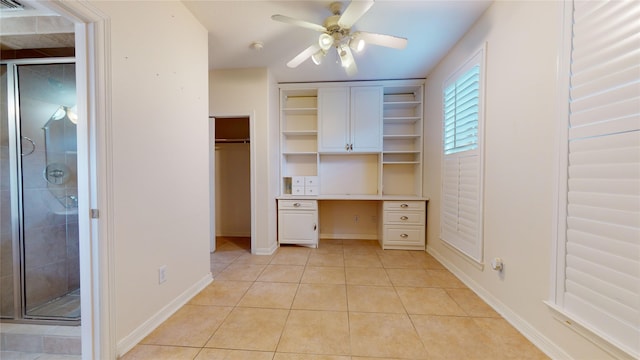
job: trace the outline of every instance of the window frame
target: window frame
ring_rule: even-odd
[[[483,265],[484,242],[483,237],[484,179],[484,134],[485,112],[486,43],[477,49],[443,82],[441,90],[442,119],[441,170],[440,237],[443,243],[453,248],[466,259],[479,266]],[[446,230],[446,213],[445,188],[448,184],[446,177],[447,160],[459,160],[470,156],[476,156],[477,178],[476,188],[477,204],[474,210],[476,216],[475,231],[472,238],[473,242],[465,241],[458,233],[454,234]],[[478,82],[479,80],[478,90],[477,133],[475,146],[462,148],[457,151],[445,151],[445,129],[446,121],[445,106],[445,96],[447,88],[462,78],[472,69],[477,66],[479,67]],[[458,191],[456,199],[458,213],[461,198]],[[460,180],[455,185],[459,191]],[[458,162],[458,171],[460,168],[460,162]]]

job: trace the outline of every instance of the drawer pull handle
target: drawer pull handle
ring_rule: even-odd
[[[295,207],[299,207],[302,205],[299,203],[294,203],[293,206]]]
[[[314,224],[313,230],[316,231],[317,229],[317,224]]]
[[[404,203],[399,206],[402,208],[408,208],[408,204]]]
[[[401,218],[399,219],[404,220],[408,220],[408,217],[406,216],[401,216]]]
[[[401,236],[400,237],[404,239],[406,239],[408,236],[408,234],[404,233],[399,235]]]

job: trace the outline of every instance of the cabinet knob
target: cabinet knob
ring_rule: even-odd
[[[408,204],[404,203],[399,206],[402,208],[408,208]]]
[[[404,239],[406,239],[408,236],[408,234],[404,233],[399,235],[401,236],[400,237]]]
[[[302,205],[299,203],[294,203],[293,206],[295,207],[299,207]]]
[[[353,149],[353,144],[349,144],[349,150],[352,151]]]
[[[346,144],[345,146],[345,150],[348,151],[349,151],[349,144]]]
[[[317,224],[314,224],[313,230],[316,231],[317,229]]]
[[[401,218],[399,219],[404,220],[408,220],[408,217],[406,216],[401,216]]]

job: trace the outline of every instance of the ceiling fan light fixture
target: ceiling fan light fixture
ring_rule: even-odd
[[[340,57],[342,67],[347,68],[348,68],[352,65],[354,61],[353,57],[349,48],[346,44],[341,44],[337,49],[339,57]]]
[[[365,41],[361,38],[357,37],[353,37],[349,42],[349,47],[356,52],[360,52],[364,49],[365,45]]]
[[[311,57],[314,64],[319,65],[321,64],[324,57],[325,57],[326,53],[324,50],[320,49],[315,53]]]
[[[319,37],[318,43],[322,50],[326,51],[327,50],[333,45],[334,40],[332,36],[326,33],[322,33]]]

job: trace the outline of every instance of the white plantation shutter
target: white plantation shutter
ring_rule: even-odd
[[[570,84],[567,183],[566,204],[562,205],[561,214],[566,214],[565,255],[558,259],[564,270],[564,283],[560,285],[557,302],[563,311],[609,342],[632,356],[640,358],[640,1],[576,1],[574,5]]]
[[[480,50],[444,84],[443,99],[443,156],[441,218],[441,239],[478,262],[482,262],[482,213],[481,168],[480,133],[482,122],[482,82],[481,71],[484,50]]]

